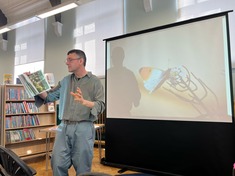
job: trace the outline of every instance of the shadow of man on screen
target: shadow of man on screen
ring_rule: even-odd
[[[137,107],[139,105],[140,101],[141,95],[136,78],[133,72],[127,68],[123,66],[123,62],[125,57],[125,54],[123,48],[119,47],[115,47],[117,48],[114,48],[111,54],[111,65],[112,65],[110,69],[108,69],[108,88],[108,105],[109,111],[111,116],[116,117],[126,117],[131,116],[130,112],[133,106]]]

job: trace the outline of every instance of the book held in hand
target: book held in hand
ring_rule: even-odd
[[[33,73],[31,73],[28,75],[24,73],[18,76],[26,91],[30,97],[32,97],[46,91],[50,90],[51,88],[45,76],[41,70],[40,70]]]

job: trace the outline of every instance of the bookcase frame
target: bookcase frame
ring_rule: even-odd
[[[3,145],[3,136],[4,138],[3,131],[3,101],[0,101],[0,134],[1,132],[0,137],[0,144]],[[0,100],[2,100],[2,90],[0,87]]]
[[[37,112],[33,111],[33,112],[30,111],[22,113],[23,112],[17,113],[11,113],[7,112],[7,106],[14,108],[11,104],[16,104],[16,106],[23,106],[23,102],[27,105],[23,108],[27,108],[28,103],[34,104],[35,100],[32,98],[23,98],[20,96],[15,96],[14,91],[11,90],[24,90],[24,86],[20,85],[11,84],[1,85],[1,101],[2,107],[1,112],[1,144],[7,148],[9,148],[15,152],[19,156],[23,158],[26,157],[32,157],[46,154],[46,134],[39,130],[57,125],[56,110],[56,102],[54,102],[54,111],[48,111],[48,105],[46,104],[39,108]],[[8,116],[10,119],[16,116],[20,116],[20,121],[23,116],[35,116],[39,119],[39,123],[35,124],[35,123],[25,126],[10,127],[6,127],[7,120]],[[12,133],[12,131],[23,130],[23,129],[32,130],[35,137],[34,139],[31,138],[26,140],[22,140],[23,136],[19,131],[15,132],[16,135],[20,135],[21,139],[16,142],[10,138],[11,141],[7,140],[7,134]],[[50,141],[50,149],[51,151],[53,146],[55,135],[52,135]],[[20,92],[20,95],[25,93]],[[9,126],[9,121],[8,124]]]

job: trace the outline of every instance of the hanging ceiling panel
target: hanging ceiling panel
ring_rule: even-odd
[[[8,19],[8,23],[11,23],[17,21],[22,20],[31,16],[33,16],[38,12],[51,7],[49,0],[0,0],[0,8],[7,18]]]

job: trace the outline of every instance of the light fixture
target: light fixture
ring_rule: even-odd
[[[3,27],[5,28],[0,28],[0,34],[10,31],[11,29],[7,27]]]
[[[34,17],[29,18],[19,22],[13,24],[9,24],[8,27],[11,29],[15,29],[26,25],[37,21],[42,20],[39,18],[34,16]]]
[[[61,4],[54,7],[49,10],[49,11],[41,13],[42,14],[36,15],[36,16],[42,19],[45,18],[46,18],[53,15],[69,10],[78,6],[78,4],[77,4],[73,2],[74,3],[70,3],[66,5],[65,4]]]

